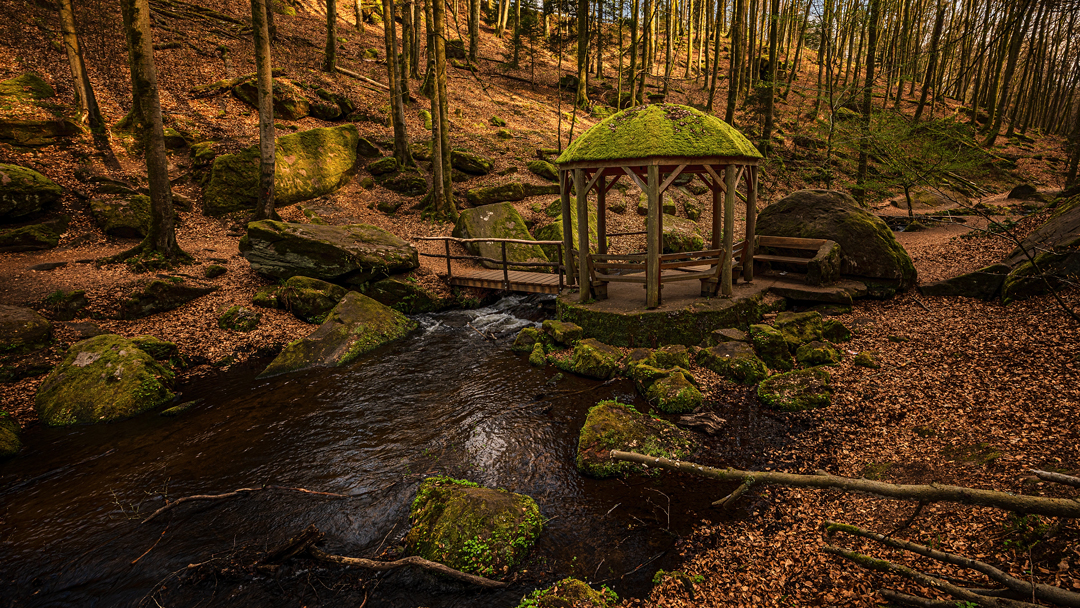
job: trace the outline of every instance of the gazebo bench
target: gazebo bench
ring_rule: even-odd
[[[724,248],[663,254],[659,256],[660,266],[660,283],[690,280],[701,281],[701,296],[714,296],[719,290],[723,268]],[[646,283],[647,254],[593,254],[587,256],[590,284],[596,297],[604,300],[607,296],[607,282],[617,282]],[[741,276],[742,260],[747,251],[745,242],[741,241],[733,245],[734,256],[731,261],[733,276]]]
[[[806,268],[806,283],[814,285],[822,285],[832,283],[839,279],[840,271],[840,245],[833,240],[758,235],[755,238],[755,252],[753,258],[755,263],[760,262],[774,264],[789,264]],[[763,249],[780,251],[780,253],[761,253]]]

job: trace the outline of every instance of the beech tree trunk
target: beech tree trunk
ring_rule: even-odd
[[[470,9],[468,22],[469,38],[469,62],[475,64],[478,60],[479,34],[480,10],[480,0],[469,0],[469,9]]]
[[[996,110],[992,118],[992,123],[989,128],[983,146],[988,147],[994,145],[1003,121],[1003,117],[1009,97],[1009,89],[1021,48],[1024,36],[1031,19],[1034,0],[1023,0],[1018,9],[1017,23],[1010,42],[1007,61],[1004,73],[1002,77],[1001,86]]]
[[[588,75],[587,65],[588,37],[588,15],[589,5],[588,0],[578,0],[577,17],[577,67],[578,83],[576,95],[575,106],[580,109],[586,109],[588,105],[587,87]]]
[[[403,98],[408,94],[408,82],[401,78],[402,71],[399,67],[395,18],[395,6],[393,0],[382,0],[384,15],[384,37],[387,56],[386,61],[394,137],[394,156],[402,167],[415,165],[409,149],[409,143],[406,129]]]
[[[866,75],[863,93],[862,108],[862,125],[863,135],[860,147],[857,175],[857,186],[854,193],[857,200],[861,203],[865,203],[866,193],[866,178],[868,170],[872,107],[872,94],[875,77],[875,68],[876,50],[878,42],[878,30],[880,18],[880,5],[882,0],[870,0],[870,7],[868,41],[866,61]]]
[[[325,55],[323,67],[324,71],[333,74],[336,70],[336,0],[326,0],[326,16],[327,20],[326,35]]]
[[[88,124],[92,132],[96,134],[105,134],[106,126],[98,105],[92,86],[85,68],[85,64],[78,37],[74,10],[71,0],[60,0],[59,7],[62,37],[72,76],[76,105],[79,109],[80,121]]]
[[[439,141],[441,156],[442,179],[440,184],[434,184],[435,188],[442,188],[442,209],[437,212],[450,221],[456,220],[458,215],[453,196],[451,168],[449,129],[450,129],[447,86],[445,40],[445,7],[440,0],[429,0],[432,5],[432,17],[433,37],[435,44],[435,87],[438,99]]]
[[[742,34],[744,27],[744,6],[745,0],[734,0],[733,7],[735,13],[730,35],[731,47],[727,103],[724,121],[735,127],[735,112],[740,84],[742,53]]]
[[[260,163],[258,201],[253,217],[256,221],[275,217],[275,140],[276,136],[273,111],[272,74],[268,24],[266,19],[267,9],[267,0],[251,0],[251,5],[257,79],[260,144]]]
[[[777,63],[778,26],[780,7],[780,0],[772,0],[769,31],[769,80],[761,144],[758,149],[767,157],[771,154],[771,142],[775,112],[774,107],[776,87]]]
[[[938,59],[938,51],[942,30],[945,14],[946,6],[942,3],[939,7],[931,39],[931,46],[926,73],[924,78],[920,100],[913,118],[913,122],[919,122],[928,97],[928,94],[933,82]],[[939,94],[935,89],[935,97]]]

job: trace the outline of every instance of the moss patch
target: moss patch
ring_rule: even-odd
[[[583,329],[576,324],[549,319],[544,321],[542,325],[543,331],[557,344],[565,346],[570,346],[575,342],[583,338]]]
[[[461,211],[452,235],[459,238],[498,238],[534,240],[527,228],[523,218],[511,204],[503,202]],[[548,259],[539,245],[506,244],[507,260],[511,262],[547,262]],[[502,260],[502,244],[497,242],[468,243],[466,246],[472,254],[496,260]],[[481,262],[486,268],[502,268],[501,263]],[[521,267],[522,270],[536,271],[536,268]]]
[[[62,194],[62,188],[51,180],[35,170],[16,165],[0,163],[0,221],[17,221],[21,218],[40,211],[59,200]]]
[[[796,351],[795,355],[797,363],[804,367],[812,367],[820,365],[838,365],[841,359],[841,351],[834,346],[826,342],[818,341],[813,341],[799,347]]]
[[[408,552],[462,571],[492,578],[504,577],[524,559],[544,526],[535,500],[525,495],[480,487],[476,484],[446,477],[433,477],[425,480],[418,490],[410,512],[411,529],[404,540]]]
[[[249,332],[257,328],[261,320],[261,314],[239,305],[235,305],[230,307],[219,316],[218,321],[219,328],[242,332]]]
[[[615,375],[619,368],[622,353],[613,347],[602,343],[595,339],[589,338],[577,342],[568,361],[563,367],[564,371],[569,371],[578,375],[602,380],[606,380]]]
[[[646,396],[650,403],[665,413],[673,414],[690,413],[702,405],[703,396],[699,389],[687,378],[688,374],[682,371],[675,371],[660,379],[653,382],[646,392]]]
[[[809,369],[789,372],[770,377],[759,384],[757,394],[762,402],[774,408],[786,411],[799,411],[828,406],[831,402],[830,376],[827,370],[817,367]]]
[[[757,357],[753,348],[748,343],[732,341],[698,351],[697,362],[704,367],[734,382],[745,385],[751,385],[756,384],[768,376],[768,371],[764,362]]]
[[[599,591],[593,589],[587,584],[575,578],[567,578],[557,582],[546,588],[534,591],[523,599],[517,608],[607,608],[615,606],[619,599],[614,591],[605,586]]]
[[[793,369],[788,343],[781,331],[771,326],[763,324],[755,324],[750,327],[749,334],[755,350],[758,356],[769,368],[784,371]]]
[[[611,450],[632,451],[648,455],[676,459],[685,459],[697,450],[698,444],[693,434],[665,421],[647,416],[638,412],[631,406],[612,401],[602,401],[589,410],[586,421],[580,433],[576,461],[577,469],[587,475],[599,478],[627,475],[646,471],[641,465],[622,461],[613,461],[608,457]]]
[[[7,416],[5,412],[0,412],[0,457],[12,456],[18,453],[22,447],[21,441],[19,436],[20,432],[20,427],[13,419]]]

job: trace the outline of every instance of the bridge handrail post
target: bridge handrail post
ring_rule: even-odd
[[[444,240],[445,246],[446,258],[447,270],[448,282],[452,281],[451,257],[450,242],[449,240]]]
[[[506,241],[501,241],[501,250],[503,270],[503,286],[505,290],[509,290],[510,285],[508,273],[508,263],[507,254]]]
[[[564,287],[564,274],[565,268],[563,258],[562,244],[561,242],[556,245],[557,251],[558,263],[556,270],[559,276],[559,292],[561,293]]]

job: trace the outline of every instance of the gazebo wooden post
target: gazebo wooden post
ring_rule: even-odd
[[[734,165],[730,164],[725,167],[725,176],[726,192],[724,210],[723,243],[724,253],[721,280],[721,295],[730,297],[732,293],[732,264],[733,254],[732,250],[733,244],[734,206],[736,192],[736,169]]]
[[[722,241],[722,192],[721,183],[715,177],[715,172],[711,191],[712,193],[712,224],[711,249],[720,249]]]
[[[576,284],[575,266],[573,257],[571,253],[573,246],[569,178],[570,172],[566,170],[559,170],[561,212],[563,232],[563,252],[565,263],[567,284],[572,285]]]
[[[646,308],[657,308],[661,302],[660,259],[662,237],[661,216],[661,204],[659,188],[660,182],[660,175],[659,166],[655,164],[649,164],[647,168],[647,245],[646,268]]]
[[[749,166],[747,171],[748,177],[748,188],[746,204],[745,239],[746,244],[742,263],[743,267],[742,276],[745,282],[753,282],[753,269],[754,243],[756,227],[756,210],[758,175],[758,166]]]
[[[599,254],[607,254],[606,224],[606,207],[607,179],[603,174],[604,169],[600,169],[601,174],[597,182],[597,229],[598,239],[597,249]]]
[[[583,303],[591,298],[590,282],[588,268],[589,243],[588,218],[586,182],[584,170],[579,168],[574,170],[574,184],[576,195],[576,205],[578,220],[578,267],[579,298]]]

